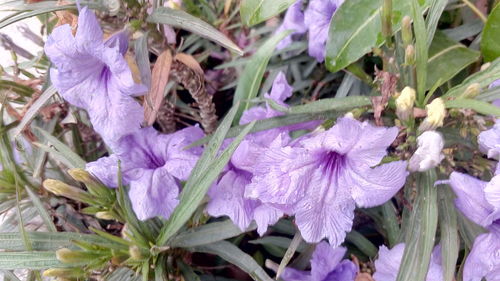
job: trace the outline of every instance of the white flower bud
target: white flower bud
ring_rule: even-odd
[[[405,121],[409,120],[410,116],[412,115],[414,103],[416,99],[416,95],[415,90],[408,86],[404,88],[399,96],[395,101],[396,105],[396,113],[399,119],[403,121]]]
[[[411,158],[409,162],[409,170],[413,172],[417,171],[421,172],[426,171],[439,165],[442,160],[444,156],[442,152],[444,145],[444,141],[442,136],[439,132],[433,131],[426,131],[417,138],[418,147],[414,154]]]
[[[444,102],[441,98],[435,98],[430,104],[426,105],[427,116],[422,123],[419,128],[420,131],[434,130],[439,127],[443,126],[443,122],[446,115],[446,110]]]

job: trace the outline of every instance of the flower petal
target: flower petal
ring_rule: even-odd
[[[313,172],[313,177],[308,179],[307,184],[308,188],[307,193],[297,205],[295,209],[295,213],[296,223],[305,241],[312,243],[318,242],[325,238],[327,238],[333,247],[337,247],[344,241],[346,234],[352,227],[354,215],[355,203],[351,196],[349,189],[337,186],[334,179],[324,176],[321,170],[318,169]]]
[[[212,186],[208,194],[210,198],[210,200],[206,208],[209,215],[216,217],[221,216],[228,216],[243,232],[247,229],[251,222],[253,217],[253,213],[256,206],[258,204],[256,200],[245,199],[243,196],[245,187],[250,181],[250,175],[245,172],[238,173],[232,170],[228,170],[214,186]]]
[[[308,154],[306,150],[299,148],[285,147],[283,148],[272,148],[264,151],[255,167],[254,174],[251,184],[248,185],[245,193],[245,197],[258,199],[265,203],[271,203],[280,205],[285,209],[298,202],[304,195],[306,188],[310,185],[311,179],[311,173],[315,168],[315,159]]]
[[[370,166],[374,166],[380,163],[383,157],[385,157],[387,153],[387,147],[390,146],[397,136],[399,131],[396,127],[377,127],[372,125],[365,121],[361,126],[361,132],[359,136],[359,140],[356,142],[348,153],[348,157],[356,161],[362,161]]]
[[[284,38],[279,44],[278,42],[277,49],[280,50],[289,46],[293,42],[292,37],[293,35],[305,33],[307,29],[304,22],[304,15],[302,11],[302,0],[298,0],[289,7],[284,17],[282,24],[276,29],[275,33],[279,33],[286,30],[293,30],[293,33]]]
[[[273,207],[266,204],[258,203],[261,204],[257,206],[254,211],[253,218],[257,225],[257,231],[260,236],[264,235],[268,228],[268,226],[273,225],[283,216],[283,212]]]
[[[283,281],[313,281],[313,280],[309,272],[295,269],[288,267],[286,267],[280,277]]]
[[[132,204],[133,209],[139,219],[144,220],[158,216],[168,219],[171,214],[178,203],[179,187],[175,179],[164,169],[141,169],[137,174],[137,178],[131,181],[130,184],[129,196]]]
[[[334,0],[311,0],[304,14],[304,18],[305,24],[308,28],[309,32],[309,55],[316,58],[317,62],[322,62],[324,60],[326,43],[328,36],[329,27],[331,19],[335,11],[342,1]]]
[[[333,247],[329,245],[326,241],[321,241],[316,247],[311,260],[311,273],[313,280],[324,280],[327,275],[334,270],[343,258],[347,250],[342,247]]]
[[[492,222],[487,220],[489,216],[493,211],[493,207],[486,201],[484,190],[487,183],[465,174],[456,172],[452,172],[450,176],[450,185],[457,197],[455,200],[456,207],[468,218],[478,224],[484,226],[488,226]]]
[[[486,131],[481,132],[478,137],[479,146],[482,152],[486,153],[489,158],[493,158],[499,160],[500,158],[500,119],[497,119],[494,127]]]
[[[341,178],[341,184],[343,187],[352,189],[352,196],[359,207],[371,207],[380,205],[386,202],[396,194],[405,183],[408,173],[406,170],[406,161],[396,161],[372,168],[362,165],[356,167],[356,163],[348,162],[348,166]]]
[[[105,185],[109,187],[118,187],[118,162],[119,160],[116,154],[112,154],[111,156],[107,157],[102,157],[95,161],[87,163],[85,169],[94,176],[98,179]],[[124,184],[128,184],[126,180],[124,178]]]
[[[355,279],[358,273],[358,266],[355,265],[352,261],[348,260],[343,260],[336,268],[336,269],[328,274],[323,281],[355,281]]]
[[[304,139],[301,143],[304,147],[310,151],[321,150],[335,151],[340,154],[346,154],[358,143],[363,130],[361,122],[350,118],[339,118],[333,127],[326,131]]]
[[[402,259],[405,247],[405,243],[401,243],[396,245],[390,250],[384,245],[380,246],[378,256],[379,256],[375,263],[376,272],[374,273],[373,278],[376,281],[395,281],[397,276]]]
[[[475,240],[471,251],[467,257],[464,268],[463,275],[463,281],[479,281],[483,278],[489,281],[496,281],[500,280],[500,257],[500,237],[498,233],[488,233],[479,235]]]

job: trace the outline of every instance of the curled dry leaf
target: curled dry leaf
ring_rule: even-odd
[[[76,30],[78,22],[78,18],[79,17],[67,10],[64,10],[60,11],[56,11],[55,13],[58,19],[57,24],[56,22],[56,27],[61,25],[68,24],[71,26],[73,32],[73,36],[76,32]],[[59,0],[57,3],[58,6],[66,5],[71,4],[70,2],[63,0]]]
[[[164,90],[168,82],[173,59],[170,50],[166,50],[161,53],[156,62],[153,68],[152,73],[151,88],[148,94],[145,96],[144,109],[145,118],[147,126],[151,126],[155,122],[158,112],[163,100],[164,96]]]
[[[205,82],[204,71],[194,57],[181,53],[176,55],[171,71],[172,79],[183,85],[185,89],[189,91],[191,95],[196,102],[200,110],[201,123],[206,133],[212,133],[215,129],[217,125],[217,117],[214,103],[212,101],[212,95],[208,94],[205,87]]]
[[[376,82],[379,82],[379,89],[381,93],[381,96],[377,96],[372,98],[372,103],[373,105],[375,122],[378,126],[382,126],[383,124],[381,117],[383,111],[387,105],[389,98],[395,93],[396,87],[399,77],[395,74],[388,72],[384,71],[380,71],[376,69]]]

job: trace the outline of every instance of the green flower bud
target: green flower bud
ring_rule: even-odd
[[[467,87],[463,94],[461,94],[459,98],[473,98],[480,94],[481,89],[481,85],[478,83],[473,83]]]
[[[412,43],[413,37],[412,29],[411,24],[412,19],[408,16],[405,16],[404,18],[403,16],[401,28],[403,42],[404,46],[406,46]]]
[[[86,203],[90,203],[95,202],[91,195],[84,191],[76,187],[67,184],[58,180],[48,179],[43,182],[43,187],[47,190],[59,196],[63,196],[74,200]]]

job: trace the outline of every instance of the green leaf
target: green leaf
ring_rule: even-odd
[[[42,144],[37,144],[41,149],[46,150],[53,155],[56,155],[58,159],[64,162],[70,168],[85,168],[86,163],[79,155],[74,152],[65,144],[44,130],[40,128],[36,127],[37,130],[42,134],[45,139],[53,148],[46,146]]]
[[[148,38],[148,32],[144,34],[134,42],[135,55],[135,59],[140,73],[141,83],[147,86],[148,88],[151,87],[151,70],[149,58],[149,54],[147,42]]]
[[[478,100],[472,99],[454,99],[456,100],[451,100],[445,101],[445,104],[447,108],[462,108],[471,109],[475,111],[484,115],[487,115],[500,116],[500,108],[490,103]]]
[[[484,70],[477,72],[470,76],[466,79],[460,84],[454,87],[444,94],[443,97],[455,97],[459,96],[464,93],[467,88],[472,84],[477,83],[479,84],[481,88],[485,88],[489,86],[493,82],[500,78],[500,58],[492,62],[491,65]]]
[[[35,117],[38,112],[57,91],[52,85],[50,87],[45,90],[42,94],[29,108],[23,117],[19,124],[13,131],[13,137],[17,137],[22,131]]]
[[[429,58],[427,62],[427,76],[426,89],[432,88],[439,81],[438,86],[445,83],[452,78],[467,66],[476,61],[479,57],[479,52],[470,49],[465,46],[450,39],[440,32],[437,32],[429,49]]]
[[[436,31],[439,20],[448,2],[447,0],[431,0],[430,8],[428,14],[426,18],[427,38],[427,41],[428,47],[434,39],[434,35]]]
[[[67,267],[57,260],[55,252],[32,252],[28,251],[26,252],[0,252],[0,269],[8,270],[23,269],[39,270],[43,269],[61,267]]]
[[[397,244],[399,235],[400,235],[400,230],[397,213],[393,203],[390,200],[380,207],[383,217],[382,225],[387,234],[387,239],[391,248]]]
[[[438,216],[437,195],[437,191],[433,184],[436,182],[436,172],[434,168],[429,171],[417,174],[417,198],[411,216],[408,229],[411,230],[406,233],[405,241],[406,245],[397,278],[398,281],[425,281],[428,270],[431,256],[434,245],[435,235],[437,228]]]
[[[193,248],[193,252],[199,252],[212,254],[217,255],[227,261],[237,266],[244,271],[250,275],[254,280],[263,281],[273,281],[260,266],[256,262],[252,257],[245,253],[236,246],[226,241],[221,241],[211,244],[197,247]]]
[[[331,20],[328,39],[326,50],[326,66],[330,72],[335,72],[341,70],[362,57],[365,54],[371,51],[375,47],[381,46],[385,40],[381,33],[382,26],[381,19],[382,0],[350,0],[344,2],[337,10]],[[399,31],[401,20],[405,15],[410,15],[410,1],[406,0],[393,0],[393,32]]]
[[[481,51],[486,62],[487,61],[492,61],[496,59],[500,56],[500,4],[497,4],[495,8],[491,12],[488,17],[482,34],[481,43]]]
[[[0,29],[1,29],[9,25],[24,19],[40,15],[47,13],[58,11],[71,9],[75,9],[76,11],[76,4],[62,5],[58,6],[56,1],[53,1],[53,6],[37,9],[34,10],[29,12],[19,13],[14,16],[8,16],[0,20]]]
[[[231,220],[225,220],[227,221],[219,222],[209,223],[196,228],[191,229],[185,232],[179,234],[172,238],[169,245],[173,247],[180,247],[184,248],[193,247],[220,241],[237,236],[243,233]],[[254,230],[256,226],[252,224],[245,232]]]
[[[358,107],[368,106],[371,105],[371,101],[369,97],[363,96],[351,96],[353,97],[335,98],[328,98],[315,101],[307,104],[296,106],[289,108],[288,113],[292,114],[307,113],[317,113],[327,111],[332,111],[343,112],[351,110]]]
[[[248,241],[252,244],[262,245],[273,246],[285,249],[288,249],[292,241],[292,239],[284,237],[272,236],[267,236],[254,240]],[[307,243],[303,242],[297,247],[296,251],[300,253],[304,251],[306,247],[306,244]]]
[[[428,49],[427,42],[427,32],[421,8],[419,5],[418,0],[410,0],[411,4],[411,12],[413,20],[413,27],[414,31],[415,39],[416,61],[415,66],[417,77],[417,98],[418,102],[422,105],[425,95],[427,76]]]
[[[84,234],[68,232],[63,233],[49,232],[27,232],[27,235],[32,245],[33,251],[54,251],[61,248],[76,248],[72,242],[75,241],[83,241],[94,244],[106,246],[111,242],[96,235]],[[15,251],[20,251],[25,250],[23,240],[18,233],[0,233],[0,249]]]
[[[276,279],[278,279],[281,275],[291,259],[294,255],[303,240],[299,230],[297,230],[292,240],[283,257],[279,265],[276,275]]]
[[[254,126],[255,122],[250,123],[236,138],[220,156],[216,158],[216,156],[233,119],[236,113],[238,106],[234,106],[230,111],[216,131],[210,142],[195,166],[180,196],[180,202],[165,225],[162,229],[157,240],[157,245],[164,245],[189,219],[203,199],[210,186],[228,162],[232,154],[244,137],[250,130]]]
[[[242,114],[246,110],[250,107],[250,100],[256,97],[264,74],[269,61],[278,43],[289,34],[288,30],[274,35],[270,38],[259,48],[257,52],[253,54],[251,60],[247,63],[243,72],[239,79],[233,101],[233,106],[239,103],[239,107],[234,120],[232,124],[237,125]]]
[[[373,258],[377,255],[378,251],[377,247],[364,236],[360,233],[354,230],[352,230],[352,231],[348,233],[346,237],[346,241],[351,243],[354,245],[366,255],[369,257]]]
[[[243,0],[240,5],[240,14],[242,22],[246,25],[249,26],[255,25],[279,14],[292,4],[297,0]]]
[[[441,246],[441,262],[443,269],[444,281],[453,281],[455,274],[456,263],[457,261],[460,248],[460,241],[458,235],[457,215],[453,200],[454,200],[454,195],[452,191],[449,187],[438,187],[439,209],[440,242]]]
[[[222,33],[212,26],[198,18],[191,15],[181,10],[162,7],[158,7],[147,17],[146,21],[154,23],[166,24],[192,32],[202,37],[213,41],[225,47],[239,55],[243,55],[244,53],[240,48]]]

